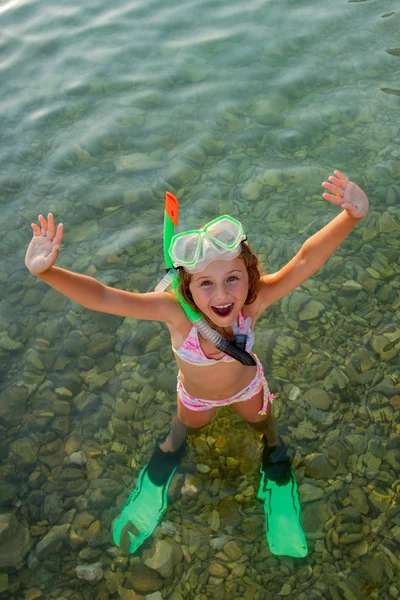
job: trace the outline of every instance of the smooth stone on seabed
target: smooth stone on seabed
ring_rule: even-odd
[[[185,153],[185,158],[186,158],[197,167],[201,167],[207,159],[206,155],[202,148],[197,145],[193,144],[186,148]]]
[[[369,499],[373,506],[382,512],[386,512],[390,505],[392,501],[393,493],[387,494],[381,493],[376,490],[372,490],[369,496]]]
[[[321,499],[314,502],[306,504],[302,512],[302,522],[305,530],[309,533],[313,533],[319,530],[323,524],[325,524],[333,515],[331,508],[326,501]]]
[[[328,429],[334,422],[334,414],[330,412],[324,411],[319,410],[314,408],[311,408],[308,413],[308,415],[312,423],[318,427],[322,430]]]
[[[279,595],[284,597],[290,595],[292,591],[292,588],[290,584],[286,583],[285,583],[282,587],[279,593]]]
[[[32,439],[28,438],[23,438],[15,440],[10,447],[10,452],[11,456],[16,462],[18,466],[28,467],[33,465],[36,463],[38,455],[38,446]]]
[[[322,498],[324,494],[323,489],[308,483],[305,483],[300,485],[298,489],[300,496],[301,502],[311,502]]]
[[[385,335],[379,335],[373,337],[371,343],[373,349],[379,355],[381,359],[389,361],[398,355],[399,351],[397,347],[395,347],[395,342],[393,341]]]
[[[67,540],[68,532],[70,528],[70,524],[65,524],[58,526],[53,526],[44,538],[40,541],[36,547],[36,554],[38,559],[41,560],[55,551],[56,551],[57,547]]]
[[[369,550],[369,545],[367,541],[363,540],[353,545],[350,551],[350,555],[354,558],[359,558],[367,554]]]
[[[23,343],[17,342],[13,340],[6,335],[1,337],[0,338],[0,348],[1,350],[12,351],[18,350],[23,347]]]
[[[357,487],[352,487],[349,492],[349,499],[352,506],[360,513],[364,515],[368,514],[369,510],[369,506],[367,501],[367,497],[365,493],[361,488]]]
[[[181,561],[183,556],[181,548],[175,543],[168,540],[159,540],[156,544],[154,552],[150,558],[144,558],[145,565],[156,571],[166,578],[170,577],[172,575],[174,567]]]
[[[164,579],[159,573],[143,564],[139,563],[140,564],[134,564],[130,569],[124,584],[134,590],[140,593],[145,594],[158,591],[164,587]]]
[[[152,169],[157,168],[159,163],[146,154],[138,153],[133,154],[124,156],[120,156],[115,159],[114,165],[117,172],[131,171],[135,172],[146,171]]]
[[[44,597],[43,593],[40,589],[36,588],[31,588],[25,591],[25,600],[42,600]]]
[[[244,198],[251,201],[256,200],[260,197],[260,194],[263,186],[255,181],[251,182],[247,183],[243,188],[241,193]]]
[[[316,428],[306,417],[293,431],[293,436],[296,440],[301,441],[306,440],[310,441],[314,440],[318,438],[318,433]]]
[[[367,447],[367,441],[364,435],[355,434],[351,434],[347,436],[346,435],[345,440],[350,443],[353,448],[356,455],[358,456],[365,453],[365,451]]]
[[[83,451],[79,451],[71,454],[69,458],[71,463],[76,464],[81,466],[87,463],[87,458],[84,452]]]
[[[332,404],[332,400],[325,390],[318,387],[313,387],[306,391],[303,396],[303,401],[307,402],[312,408],[323,411],[328,411]]]
[[[103,577],[104,573],[102,567],[102,562],[92,564],[80,565],[76,566],[76,573],[78,578],[86,581],[90,583],[96,583],[100,581]]]
[[[326,310],[324,305],[320,302],[316,300],[312,299],[303,306],[303,308],[299,311],[298,316],[301,321],[307,321],[317,319]]]
[[[223,549],[225,553],[230,559],[234,561],[238,561],[242,556],[242,551],[236,541],[233,540],[228,542],[223,546]]]
[[[226,578],[229,572],[227,568],[221,564],[216,561],[212,561],[209,566],[208,569],[211,575],[222,579]]]
[[[134,590],[125,588],[119,585],[117,589],[118,592],[118,596],[120,600],[138,600],[143,598],[145,597],[141,595],[139,596]],[[123,578],[124,573],[120,573],[117,575],[121,576],[123,582],[124,576]],[[108,577],[107,582],[111,581]],[[150,597],[146,596],[146,600]],[[116,575],[118,574],[114,574],[114,576]]]
[[[0,514],[0,568],[18,568],[26,555],[31,548],[32,542],[29,530],[20,523],[15,515],[11,513]]]
[[[361,284],[354,280],[348,280],[343,284],[342,289],[343,291],[349,293],[355,293],[360,291],[363,289]]]

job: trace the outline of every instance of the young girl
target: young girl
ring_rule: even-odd
[[[321,185],[332,193],[324,193],[322,197],[344,210],[327,225],[307,240],[297,254],[278,272],[260,277],[256,259],[242,235],[235,252],[227,251],[221,258],[213,254],[211,237],[200,237],[202,260],[191,268],[180,265],[180,289],[185,300],[204,315],[209,324],[225,338],[233,341],[235,332],[246,336],[245,351],[253,357],[253,366],[245,365],[219,350],[199,333],[189,320],[174,293],[153,293],[139,294],[110,288],[89,277],[73,273],[54,266],[63,235],[62,223],[55,230],[54,215],[39,216],[40,226],[32,223],[33,237],[26,254],[25,263],[30,272],[69,298],[92,310],[138,319],[165,321],[170,333],[172,346],[179,369],[177,389],[177,412],[168,436],[156,449],[149,463],[141,473],[137,485],[114,526],[114,541],[126,551],[132,552],[151,534],[165,510],[167,486],[183,453],[188,432],[207,425],[215,415],[217,407],[232,404],[234,409],[259,432],[263,433],[264,449],[263,464],[288,464],[284,446],[278,439],[274,419],[270,413],[271,395],[259,359],[251,351],[254,342],[253,328],[260,316],[270,305],[288,294],[319,269],[335,251],[359,220],[366,216],[368,209],[368,198],[362,190],[339,171]],[[206,239],[211,247],[210,254],[206,246]]]

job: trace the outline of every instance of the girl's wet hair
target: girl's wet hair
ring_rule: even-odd
[[[248,272],[249,280],[249,289],[245,304],[250,304],[254,302],[258,294],[260,283],[260,265],[258,257],[254,254],[247,241],[241,242],[242,249],[238,257],[239,258],[243,259]],[[188,273],[182,268],[178,268],[180,279],[179,289],[178,290],[185,300],[193,309],[198,310],[191,293],[189,287],[192,275]]]

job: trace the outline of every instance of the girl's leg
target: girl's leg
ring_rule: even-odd
[[[250,399],[241,403],[234,403],[233,406],[242,417],[259,432],[263,434],[262,440],[263,444],[262,457],[262,470],[268,473],[269,478],[280,482],[279,485],[286,484],[290,478],[290,468],[291,460],[286,445],[279,438],[276,419],[272,414],[270,403],[267,416],[257,414],[263,404],[263,390]]]
[[[113,526],[113,537],[114,541],[124,553],[133,553],[154,530],[167,508],[167,492],[170,481],[185,451],[187,434],[207,424],[214,416],[216,409],[212,409],[200,412],[189,410],[178,400],[178,413],[173,420],[171,430],[166,439],[161,444],[157,445],[148,463],[139,476],[139,483],[130,496]]]
[[[261,410],[263,402],[263,390],[261,390],[252,398],[243,402],[232,403],[233,408],[237,411],[239,415],[257,430],[265,435],[269,447],[277,446],[278,442],[277,422],[275,417],[272,415],[271,404],[269,404],[267,416],[257,414]]]
[[[178,397],[178,409],[177,414],[173,420],[170,432],[166,439],[159,446],[163,452],[174,452],[178,450],[186,440],[188,434],[204,426],[210,422],[214,416],[217,409],[215,408],[203,411],[194,411],[186,408]]]
[[[178,398],[178,414],[173,418],[171,429],[167,437],[161,444],[157,445],[149,462],[148,469],[148,474],[151,481],[157,485],[162,485],[167,482],[171,474],[179,464],[185,452],[187,435],[198,429],[210,422],[216,412],[216,408],[204,411],[194,411],[186,408]]]

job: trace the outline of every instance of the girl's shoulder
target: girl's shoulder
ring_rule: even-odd
[[[174,293],[167,292],[163,292],[159,300],[162,304],[164,315],[164,320],[168,326],[177,329],[185,328],[189,320],[181,306],[181,305],[177,297]]]

